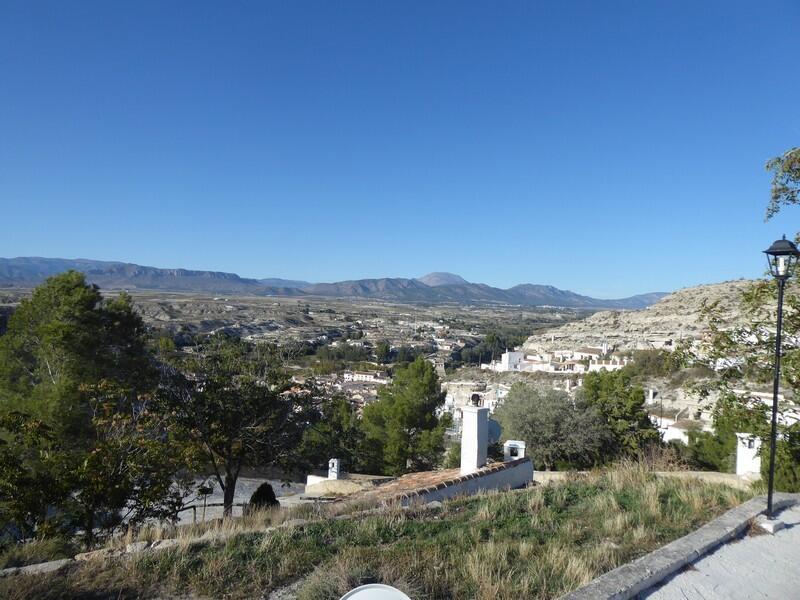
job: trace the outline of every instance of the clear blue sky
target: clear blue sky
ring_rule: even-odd
[[[797,1],[423,2],[142,2],[3,1],[0,12],[0,256],[80,257],[323,281],[384,276],[418,276],[433,270],[453,271],[470,280],[505,287],[521,282],[544,283],[598,296],[612,297],[761,274],[764,249],[779,235],[800,230],[800,206],[764,224],[769,181],[763,162],[800,142],[800,5]]]

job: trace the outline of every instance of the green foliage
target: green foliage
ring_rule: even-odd
[[[325,466],[330,458],[339,458],[342,462],[342,467],[346,470],[358,470],[360,465],[359,460],[359,451],[363,442],[364,436],[356,408],[347,398],[341,395],[334,395],[330,400],[325,400],[321,407],[321,418],[308,427],[304,433],[299,453],[311,468]]]
[[[270,483],[264,481],[253,493],[249,501],[248,508],[263,508],[276,507],[280,505],[278,500]]]
[[[720,472],[735,472],[736,436],[732,434],[719,435],[705,431],[689,431],[688,436],[688,458],[692,466],[699,469]]]
[[[431,348],[424,348],[413,346],[415,347],[403,345],[396,348],[393,352],[391,358],[396,364],[401,365],[414,362],[416,360],[432,350]]]
[[[527,452],[537,467],[552,470],[557,464],[583,467],[595,465],[601,460],[601,452],[609,443],[610,433],[598,409],[579,397],[574,403],[566,391],[545,389],[516,382],[512,387],[505,401],[495,412],[495,418],[501,423],[504,439],[520,439],[526,442]]]
[[[60,477],[61,462],[56,452],[59,448],[52,430],[44,423],[18,411],[0,415],[0,430],[3,434],[0,444],[0,523],[21,538],[27,538],[38,534],[42,536],[59,531],[63,525],[47,513],[51,506],[61,506],[68,496],[68,491]]]
[[[791,492],[795,493],[800,492],[800,424],[796,424],[784,429],[782,436],[776,443],[775,473],[774,483],[776,491]],[[769,450],[762,450],[761,472],[763,481],[767,481],[769,465]],[[764,441],[761,449],[765,449]]]
[[[230,515],[237,481],[242,468],[247,465],[278,465],[292,469],[305,430],[318,419],[318,400],[312,392],[290,393],[288,380],[273,347],[250,344],[240,339],[217,335],[212,337],[191,356],[179,363],[182,372],[174,372],[169,385],[162,386],[160,397],[160,411],[169,417],[171,430],[195,450],[200,461],[211,468],[223,492],[224,512]]]
[[[318,348],[316,352],[316,357],[321,361],[344,363],[348,363],[366,361],[370,360],[370,352],[363,347],[354,346],[344,343],[342,343],[334,347],[329,345],[325,345]]]
[[[766,164],[766,169],[772,172],[773,176],[771,187],[771,195],[766,214],[767,221],[781,210],[782,206],[800,203],[800,148],[795,147],[780,156],[770,159]]]
[[[4,524],[23,534],[45,536],[54,530],[80,529],[89,544],[99,528],[112,530],[124,522],[135,525],[150,518],[172,518],[181,502],[183,490],[173,482],[181,461],[160,418],[151,411],[152,396],[158,381],[158,371],[148,350],[144,324],[127,295],[104,300],[96,286],[88,286],[83,275],[73,271],[49,278],[12,314],[7,331],[0,339],[0,438],[5,442],[0,450],[0,511]]]
[[[413,471],[428,470],[437,465],[444,450],[444,432],[449,423],[449,416],[437,417],[436,410],[443,404],[444,398],[434,367],[422,357],[418,357],[415,361],[396,370],[393,381],[379,390],[378,400],[366,406],[363,411],[363,425],[365,437],[362,454],[365,468],[392,475],[396,475]]]
[[[488,362],[498,357],[507,350],[512,349],[524,343],[530,335],[530,328],[526,327],[521,329],[514,327],[496,327],[488,332],[478,344],[471,346],[466,346],[453,353],[451,360],[457,364],[473,364],[478,365],[484,362]]]
[[[589,405],[597,408],[609,429],[611,436],[603,451],[604,458],[608,460],[618,456],[632,456],[644,450],[650,445],[659,442],[660,436],[644,409],[645,394],[643,389],[632,384],[631,375],[624,370],[610,372],[604,371],[587,373],[578,395]]]
[[[143,322],[135,311],[130,297],[125,294],[104,301],[97,287],[86,285],[84,274],[70,271],[50,278],[34,290],[31,298],[23,300],[10,318],[7,332],[0,339],[0,389],[4,392],[5,408],[14,408],[43,419],[54,426],[82,428],[86,423],[85,401],[81,398],[80,386],[109,379],[135,393],[153,386],[156,373],[145,350],[146,334]]]
[[[392,353],[391,345],[387,341],[383,340],[377,344],[375,350],[376,360],[382,364],[386,364],[391,361]]]
[[[443,469],[451,469],[460,467],[461,455],[461,446],[460,442],[452,442],[447,448],[441,465]]]
[[[704,315],[709,329],[708,342],[704,348],[706,364],[717,368],[718,380],[712,385],[721,395],[715,410],[715,434],[697,434],[690,449],[694,461],[703,467],[730,471],[735,460],[735,433],[749,433],[761,439],[761,471],[766,476],[770,455],[770,409],[760,400],[747,391],[773,383],[774,365],[777,289],[774,281],[766,279],[752,283],[742,294],[739,307],[748,320],[745,324],[731,328],[727,324],[717,302],[704,307]],[[791,279],[785,289],[781,371],[780,385],[793,391],[796,398],[800,385],[800,299],[796,285]],[[771,196],[766,212],[768,220],[787,205],[798,204],[800,188],[800,148],[794,148],[768,162],[767,169],[773,172]],[[779,420],[776,459],[776,489],[797,491],[800,478],[800,437],[796,432],[796,425],[787,426]],[[787,407],[781,404],[779,412]]]
[[[714,432],[694,431],[689,432],[689,460],[696,468],[722,472],[735,472],[737,439],[735,434],[745,432],[760,436],[767,436],[766,406],[760,402],[746,403],[730,391],[722,394],[714,408],[713,414]]]
[[[80,491],[70,497],[66,507],[75,525],[84,530],[87,540],[91,541],[91,531],[96,527],[112,529],[122,525],[137,526],[151,519],[168,521],[176,519],[177,512],[189,492],[189,479],[182,472],[186,462],[184,448],[176,442],[163,415],[153,410],[153,396],[138,396],[134,401],[124,389],[105,381],[86,389],[92,408],[92,430],[94,434],[89,452],[68,457],[69,470],[64,478],[69,488]]]
[[[687,365],[687,358],[685,353],[680,348],[672,352],[662,349],[649,349],[647,350],[638,350],[633,353],[633,362],[627,365],[624,369],[633,378],[641,381],[646,379],[660,377],[666,377],[676,373]]]

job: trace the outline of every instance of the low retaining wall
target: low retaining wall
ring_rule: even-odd
[[[653,587],[679,570],[725,543],[741,535],[752,520],[766,511],[766,496],[758,496],[734,508],[695,531],[656,550],[632,562],[621,566],[600,576],[582,588],[563,596],[560,600],[627,600],[635,597],[640,593]],[[778,510],[800,503],[800,494],[775,493],[773,500],[773,508]]]

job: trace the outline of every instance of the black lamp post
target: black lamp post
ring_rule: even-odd
[[[800,252],[794,243],[784,237],[774,242],[769,249],[765,250],[770,272],[777,282],[778,286],[778,298],[774,374],[772,415],[771,422],[770,455],[768,489],[767,515],[769,519],[773,518],[772,502],[773,498],[774,477],[777,430],[777,414],[780,372],[781,350],[782,316],[784,290],[786,282],[792,273],[800,256]]]

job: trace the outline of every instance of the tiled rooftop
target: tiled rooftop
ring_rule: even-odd
[[[389,502],[418,495],[451,486],[468,480],[482,477],[517,465],[530,460],[529,458],[522,458],[511,461],[492,463],[473,473],[461,476],[459,468],[434,471],[427,471],[407,474],[378,486],[374,489],[351,496],[347,500],[375,499],[380,502]]]

